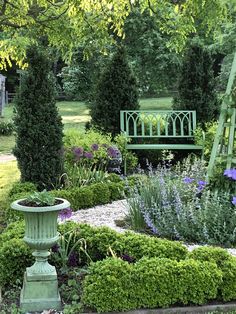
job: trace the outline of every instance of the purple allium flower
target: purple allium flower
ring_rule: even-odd
[[[236,206],[236,196],[234,196],[232,200],[232,204]]]
[[[59,217],[62,221],[68,219],[72,216],[72,209],[70,208],[66,208],[62,210],[61,210],[58,216],[59,216]]]
[[[93,156],[92,152],[84,152],[84,157],[90,159],[94,158],[93,157]]]
[[[124,255],[121,255],[121,259],[130,263],[133,263],[135,260],[135,258],[126,254],[122,254]]]
[[[99,145],[97,144],[92,144],[91,147],[92,151],[97,151],[99,149]]]
[[[183,177],[183,182],[187,184],[189,184],[193,182],[194,180],[194,179],[189,177],[185,177],[184,179]]]
[[[111,147],[113,146],[107,148],[109,149],[107,150],[109,157],[114,158],[118,157],[119,155],[119,150],[115,147]]]
[[[82,148],[84,147],[75,147],[77,148],[73,148],[73,151],[76,156],[76,157],[80,157],[83,156],[84,149]]]
[[[234,168],[230,169],[226,169],[224,172],[224,175],[227,176],[227,177],[233,179],[231,180],[236,180],[236,169]]]
[[[57,243],[54,245],[53,245],[51,249],[53,253],[58,253],[60,248],[59,244]]]
[[[76,252],[72,251],[69,256],[68,259],[67,265],[71,267],[75,267],[78,266],[78,260]]]

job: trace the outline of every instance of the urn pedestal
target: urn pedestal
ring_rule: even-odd
[[[41,207],[33,207],[22,205],[25,200],[18,200],[12,203],[11,207],[16,210],[23,212],[25,220],[25,232],[24,241],[34,250],[33,255],[35,258],[35,262],[31,267],[27,267],[24,277],[23,287],[21,291],[20,304],[21,309],[26,312],[37,311],[41,311],[52,308],[57,310],[61,310],[61,301],[58,289],[58,284],[56,268],[48,263],[48,258],[50,254],[49,249],[59,240],[59,234],[57,231],[57,220],[58,214],[61,210],[69,207],[70,203],[64,199],[56,198],[57,205]]]

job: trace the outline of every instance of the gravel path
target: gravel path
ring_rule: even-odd
[[[83,210],[80,210],[74,213],[72,217],[69,219],[71,220],[82,223],[87,223],[94,226],[107,226],[119,232],[122,232],[127,231],[115,225],[115,220],[123,220],[125,217],[128,211],[127,204],[126,200],[120,200],[118,201],[114,201],[113,203],[109,204],[96,206],[92,208]]]

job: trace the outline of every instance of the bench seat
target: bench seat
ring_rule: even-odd
[[[157,150],[202,150],[203,147],[199,145],[189,144],[127,144],[126,147],[127,149],[131,149],[135,150],[138,149],[145,149],[152,150],[150,149]]]

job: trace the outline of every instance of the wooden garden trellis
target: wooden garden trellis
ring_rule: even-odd
[[[230,169],[236,165],[236,53],[235,53],[228,81],[225,95],[223,99],[218,125],[212,149],[207,173],[209,179],[212,175],[216,165],[217,161],[225,162],[225,169]]]

